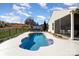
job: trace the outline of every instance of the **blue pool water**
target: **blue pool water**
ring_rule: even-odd
[[[53,42],[50,38],[50,40],[47,39],[43,33],[30,33],[29,36],[21,40],[21,43],[20,48],[27,49],[28,50],[35,51],[39,49],[40,47],[47,46],[53,44]]]

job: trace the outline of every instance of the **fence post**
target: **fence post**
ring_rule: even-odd
[[[17,35],[17,28],[15,28],[16,32]]]
[[[10,32],[10,28],[9,31],[9,37],[11,35]]]

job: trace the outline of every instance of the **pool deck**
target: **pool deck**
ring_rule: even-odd
[[[49,46],[43,47],[42,47],[37,51],[31,51],[19,48],[19,46],[21,43],[21,39],[25,37],[27,37],[30,32],[26,32],[16,37],[6,41],[1,44],[0,45],[0,56],[73,56],[77,54],[79,54],[79,41],[69,40],[60,39],[59,37],[59,39],[55,37],[49,33],[45,32],[43,32],[47,38],[52,39],[54,40],[54,44]]]

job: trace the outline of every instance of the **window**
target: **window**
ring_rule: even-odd
[[[52,24],[52,29],[53,31],[55,26],[53,22]]]

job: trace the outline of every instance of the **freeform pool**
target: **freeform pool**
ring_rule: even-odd
[[[27,37],[21,40],[22,44],[21,42],[20,48],[27,49],[28,50],[35,51],[39,49],[39,48],[43,46],[47,46],[53,44],[53,40],[49,39],[47,39],[43,33],[31,33],[30,32],[29,37]]]

